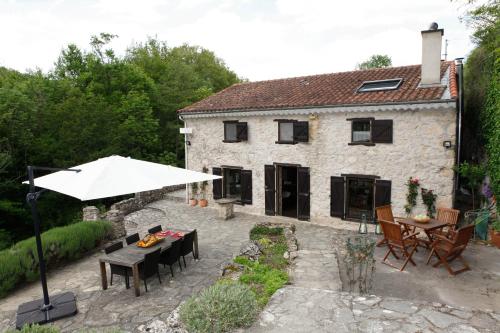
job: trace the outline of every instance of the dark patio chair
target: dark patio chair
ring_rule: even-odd
[[[137,233],[127,236],[125,240],[126,240],[127,245],[133,244],[134,243],[140,240],[139,234]]]
[[[180,256],[182,256],[185,267],[187,267],[186,265],[185,256],[190,253],[194,254],[193,255],[193,259],[195,256],[193,250],[194,238],[196,234],[196,228],[195,230],[185,235],[182,241],[181,249],[180,252]]]
[[[161,254],[161,248],[150,253],[146,254],[143,262],[139,266],[139,276],[144,282],[146,292],[148,291],[147,286],[147,279],[157,274],[158,279],[161,285],[161,280],[158,267],[159,261]]]
[[[470,268],[462,256],[463,251],[465,250],[474,232],[474,223],[461,228],[456,231],[451,233],[449,238],[442,235],[435,235],[435,239],[431,246],[432,248],[431,252],[426,263],[428,264],[434,254],[438,260],[432,267],[437,267],[442,264],[443,264],[452,276],[465,271],[470,270]],[[449,264],[455,259],[459,259],[463,266],[463,268],[453,271]]]
[[[123,276],[125,277],[125,281],[126,287],[128,290],[130,287],[129,282],[129,278],[132,274],[132,270],[128,267],[112,264],[110,264],[111,275],[110,280],[110,285],[114,284],[113,283],[113,275],[118,275]],[[105,248],[105,253],[108,254],[123,248],[123,244],[121,241],[117,242],[116,242],[109,246]]]
[[[162,231],[162,229],[161,225],[156,225],[158,226],[153,227],[149,229],[148,228],[148,233],[150,234],[154,234],[158,232]]]
[[[412,260],[412,256],[416,250],[418,245],[418,241],[416,238],[417,233],[404,234],[404,230],[400,224],[395,223],[388,221],[383,220],[379,220],[384,234],[384,236],[387,242],[388,250],[382,261],[383,263],[388,265],[401,271],[404,270],[408,262],[415,266],[416,266],[415,262]],[[398,267],[393,265],[387,261],[387,257],[391,254],[397,259],[399,258],[395,250],[399,250],[406,259],[401,267]]]
[[[181,271],[182,271],[182,266],[180,262],[180,252],[182,244],[182,240],[178,239],[171,244],[171,247],[164,251],[161,255],[159,263],[165,265],[163,266],[169,265],[172,277],[174,277],[173,264],[178,263]]]

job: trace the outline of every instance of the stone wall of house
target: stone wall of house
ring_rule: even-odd
[[[188,158],[188,168],[200,172],[204,165],[210,169],[223,165],[238,166],[252,171],[253,193],[253,205],[236,206],[236,211],[264,215],[264,164],[287,163],[299,164],[310,168],[311,194],[311,220],[330,218],[330,177],[345,174],[356,174],[375,175],[392,182],[392,192],[391,199],[396,214],[403,217],[407,191],[405,183],[410,176],[419,177],[423,187],[433,189],[438,196],[437,206],[451,206],[452,202],[455,150],[443,148],[443,141],[449,140],[455,145],[456,113],[454,108],[448,106],[441,109],[421,110],[345,112],[281,116],[273,115],[261,116],[239,114],[229,117],[185,118],[186,126],[193,129],[193,133],[189,135]],[[377,119],[393,119],[393,144],[378,144],[374,146],[348,145],[351,139],[351,123],[347,118],[373,117]],[[278,123],[273,119],[285,119],[308,120],[310,136],[308,143],[299,143],[294,145],[276,144],[278,133]],[[248,141],[236,143],[223,143],[224,129],[223,120],[240,120],[248,123]],[[419,195],[415,213],[426,212]],[[212,191],[210,182],[208,190],[210,200]]]

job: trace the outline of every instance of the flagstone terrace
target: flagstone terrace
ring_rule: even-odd
[[[136,298],[132,289],[126,290],[123,279],[117,277],[108,290],[101,290],[98,259],[102,252],[96,252],[76,262],[50,272],[48,282],[51,294],[63,291],[74,291],[77,297],[78,315],[54,323],[64,331],[68,332],[85,328],[119,328],[126,332],[147,331],[168,331],[165,323],[173,310],[184,300],[215,282],[220,277],[220,265],[232,257],[248,239],[249,230],[258,222],[273,221],[294,222],[297,228],[296,233],[299,244],[299,254],[291,273],[292,283],[276,293],[253,327],[249,328],[249,332],[286,332],[292,327],[299,328],[311,327],[320,332],[330,332],[338,328],[345,331],[356,330],[360,332],[376,331],[382,328],[388,331],[479,332],[493,332],[500,324],[500,266],[496,249],[472,244],[465,256],[473,270],[451,278],[445,270],[425,265],[424,254],[421,250],[415,258],[417,265],[402,273],[384,265],[377,264],[373,293],[377,295],[361,298],[343,292],[336,252],[346,237],[353,234],[353,230],[339,229],[286,219],[237,214],[234,219],[224,221],[218,220],[216,209],[191,207],[177,199],[155,201],[142,210],[129,214],[126,218],[127,233],[139,232],[143,236],[149,227],[159,224],[173,228],[198,230],[200,258],[197,262],[190,257],[186,269],[181,272],[176,268],[174,279],[169,277],[168,270],[162,270],[162,285],[155,278],[147,282],[149,291]],[[14,325],[16,307],[21,303],[41,297],[39,283],[33,283],[18,290],[0,301],[0,332]],[[384,251],[378,248],[375,256],[378,262]]]

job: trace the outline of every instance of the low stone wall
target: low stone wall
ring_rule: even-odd
[[[141,209],[148,204],[152,202],[164,199],[167,193],[179,190],[185,188],[185,185],[176,185],[172,186],[168,186],[158,190],[149,191],[141,192],[135,194],[134,198],[130,198],[116,203],[111,206],[110,210],[119,210],[125,215],[132,213]]]
[[[97,207],[93,206],[88,206],[83,208],[83,220],[85,221],[106,220],[111,222],[113,226],[112,231],[112,238],[114,239],[122,237],[126,234],[124,222],[124,217],[133,212],[140,210],[150,203],[165,198],[166,194],[177,190],[184,189],[186,185],[176,185],[164,187],[158,190],[148,191],[137,193],[135,194],[134,198],[130,198],[116,203],[111,206],[109,211],[105,213],[101,213]]]

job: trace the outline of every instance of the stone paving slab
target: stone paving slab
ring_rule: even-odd
[[[168,227],[183,229],[198,229],[200,260],[196,261],[187,255],[187,268],[181,272],[175,265],[175,277],[171,279],[168,267],[161,271],[162,285],[154,277],[148,280],[147,294],[141,281],[141,297],[135,297],[132,289],[126,290],[123,278],[115,275],[113,286],[109,286],[104,292],[101,287],[98,258],[102,253],[96,252],[82,259],[50,272],[48,276],[48,285],[50,294],[62,291],[71,291],[76,294],[78,311],[76,316],[57,321],[54,325],[59,326],[63,332],[70,332],[84,328],[90,328],[99,331],[111,327],[116,327],[128,332],[136,332],[151,322],[164,322],[172,310],[191,295],[214,283],[219,276],[221,263],[231,258],[239,249],[242,243],[248,240],[249,231],[260,219],[250,215],[237,214],[236,219],[221,222],[217,217],[216,210],[208,208],[192,207],[178,201],[162,200],[151,204],[143,210],[131,214],[126,217],[126,227],[128,235],[137,231],[141,235],[145,235],[148,228],[158,224]],[[42,297],[40,283],[33,283],[19,289],[7,297],[0,300],[0,333],[14,325],[15,312],[19,304]]]
[[[333,332],[337,333],[348,332],[433,332],[438,333],[465,332],[497,333],[500,326],[497,313],[459,309],[441,304],[418,301],[411,301],[388,297],[368,296],[358,296],[343,292],[338,292],[330,290],[286,286],[275,293],[267,306],[260,316],[258,322],[245,332],[252,333],[309,332]]]
[[[301,287],[308,287],[341,291],[342,285],[340,281],[336,255],[333,251],[319,250],[298,250],[298,256],[295,260],[293,269],[291,273],[291,281],[294,286]]]

